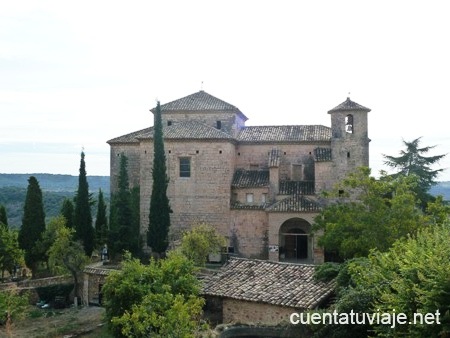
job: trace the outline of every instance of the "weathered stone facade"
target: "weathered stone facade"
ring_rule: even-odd
[[[369,146],[367,114],[370,110],[348,99],[328,112],[331,117],[331,128],[319,125],[265,126],[244,126],[247,118],[238,108],[200,90],[199,92],[161,106],[168,173],[169,178],[168,195],[173,212],[171,216],[171,239],[175,241],[180,238],[182,232],[198,222],[206,222],[215,226],[220,233],[227,237],[236,254],[245,257],[313,263],[323,262],[323,254],[311,232],[311,225],[320,208],[316,195],[320,191],[331,188],[334,183],[359,166],[368,166]],[[107,141],[111,147],[111,192],[116,191],[120,154],[124,153],[128,158],[128,168],[131,186],[140,185],[140,203],[141,231],[144,235],[148,229],[149,207],[152,188],[153,128],[151,127]]]

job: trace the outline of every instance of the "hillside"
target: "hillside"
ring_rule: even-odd
[[[43,192],[44,191],[70,191],[74,192],[77,188],[78,184],[78,177],[79,176],[46,174],[0,174],[0,188],[5,187],[10,187],[27,188],[28,184],[28,178],[32,176],[36,177]],[[105,195],[109,195],[110,188],[109,181],[109,176],[87,176],[90,192],[98,192],[100,187],[105,194]]]
[[[20,227],[23,213],[23,209],[28,183],[29,176],[35,176],[39,182],[43,195],[44,210],[47,219],[58,215],[65,198],[73,199],[78,186],[78,176],[64,175],[40,174],[0,174],[0,204],[4,205],[7,211],[9,225],[16,228]],[[107,205],[109,201],[110,188],[109,183],[109,176],[87,176],[90,191],[93,195],[94,200],[96,200],[100,187],[104,193],[105,198]],[[96,207],[94,206],[92,211],[95,218]]]
[[[442,181],[444,182],[440,182],[435,186],[430,189],[430,193],[435,196],[440,195],[442,195],[446,201],[450,201],[450,181]]]

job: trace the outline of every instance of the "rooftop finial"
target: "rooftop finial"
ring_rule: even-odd
[[[199,90],[203,91],[203,81],[201,81],[201,89]]]
[[[352,93],[348,92],[348,96],[347,99],[350,99],[350,94]]]

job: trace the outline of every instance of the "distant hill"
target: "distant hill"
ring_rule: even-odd
[[[66,175],[42,174],[0,174],[0,188],[5,187],[10,187],[27,188],[28,184],[28,180],[30,176],[34,176],[38,181],[42,191],[70,191],[74,192],[78,186],[78,176]],[[110,183],[109,176],[87,176],[90,192],[98,192],[99,188],[101,188],[105,195],[109,195],[110,189]]]
[[[65,198],[73,199],[78,186],[78,176],[45,174],[0,174],[0,204],[4,205],[6,209],[8,218],[8,222],[11,227],[20,227],[23,214],[23,209],[29,177],[34,176],[38,181],[43,194],[43,201],[45,214],[47,219],[57,216],[59,213],[63,202]],[[87,176],[90,191],[93,195],[93,199],[97,199],[98,192],[101,187],[104,194],[106,203],[109,203],[110,188],[109,181],[109,176]],[[94,218],[97,209],[94,205],[92,210]]]
[[[433,196],[442,195],[444,198],[444,200],[449,201],[450,201],[450,181],[442,181],[444,182],[440,182],[435,186],[430,189],[430,194],[435,195]]]

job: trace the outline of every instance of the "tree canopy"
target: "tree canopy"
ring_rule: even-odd
[[[78,241],[74,241],[73,236],[74,230],[65,226],[66,222],[64,217],[60,216],[51,220],[50,224],[52,229],[54,229],[54,235],[55,237],[53,243],[48,251],[49,265],[51,270],[56,273],[64,273],[69,272],[72,276],[74,280],[74,286],[75,296],[78,296],[78,287],[79,283],[78,278],[79,273],[89,261],[89,259],[85,254],[82,244]]]
[[[209,254],[219,253],[222,247],[226,246],[226,238],[217,233],[214,227],[208,224],[200,223],[193,226],[192,229],[184,233],[181,242],[180,249],[183,254],[190,259],[195,262],[196,265],[201,266],[205,265],[207,258]]]
[[[151,260],[149,265],[143,265],[136,259],[132,259],[129,254],[123,263],[121,271],[114,271],[110,273],[102,289],[108,322],[115,337],[194,337],[194,333],[198,326],[204,300],[198,296],[200,288],[200,283],[194,274],[194,264],[182,255],[172,251],[166,259]]]
[[[0,205],[0,225],[4,225],[7,226],[8,224],[6,209],[3,205]]]
[[[66,221],[66,226],[70,228],[74,228],[74,223],[73,225],[74,219],[74,205],[71,199],[67,198],[65,198],[62,205],[60,213],[61,213],[61,215],[65,217]]]
[[[134,217],[133,213],[132,194],[130,188],[128,172],[128,158],[122,153],[120,156],[120,167],[118,181],[118,189],[112,196],[111,204],[110,231],[109,246],[112,254],[122,253],[125,251],[129,251],[135,256],[139,255],[141,247],[139,221]]]
[[[83,244],[86,255],[91,256],[94,248],[95,234],[92,222],[91,207],[89,190],[86,171],[85,156],[84,152],[82,150],[81,155],[78,188],[75,199],[74,225],[76,230],[75,235]]]
[[[415,234],[420,227],[428,224],[429,220],[417,206],[415,194],[413,190],[417,183],[415,177],[402,177],[394,178],[384,174],[378,180],[370,176],[370,168],[359,168],[356,172],[352,173],[336,186],[335,190],[326,195],[327,204],[316,218],[313,230],[322,234],[319,240],[319,245],[323,246],[327,251],[337,253],[341,259],[367,256],[372,248],[382,251],[388,250],[397,239],[405,237],[409,234]]]
[[[25,250],[25,261],[27,265],[32,271],[33,275],[35,274],[38,262],[42,259],[41,253],[35,249],[36,244],[41,238],[42,234],[45,230],[45,217],[42,199],[42,193],[37,179],[33,176],[31,176],[28,181],[29,181],[24,207],[24,213],[22,221],[22,226],[19,232],[18,240],[21,249]]]
[[[168,236],[170,225],[170,214],[172,211],[169,204],[169,200],[167,195],[168,179],[166,167],[166,160],[164,148],[163,134],[161,112],[161,108],[158,100],[154,118],[154,156],[152,172],[152,191],[150,204],[149,225],[147,236],[147,242],[154,252],[161,254],[166,251],[169,243]]]
[[[437,146],[420,146],[421,136],[409,142],[404,140],[403,141],[405,149],[400,151],[400,156],[383,155],[385,159],[384,164],[398,171],[392,176],[397,177],[401,175],[406,176],[414,175],[418,177],[418,183],[416,191],[421,201],[425,204],[433,198],[427,193],[431,187],[436,184],[436,179],[439,173],[445,169],[432,169],[431,167],[447,155],[445,154],[430,156],[424,156]]]
[[[99,189],[98,198],[97,208],[97,212],[95,224],[95,232],[96,242],[97,248],[107,243],[108,239],[109,232],[107,214],[106,208],[107,208],[103,195],[102,189]]]

